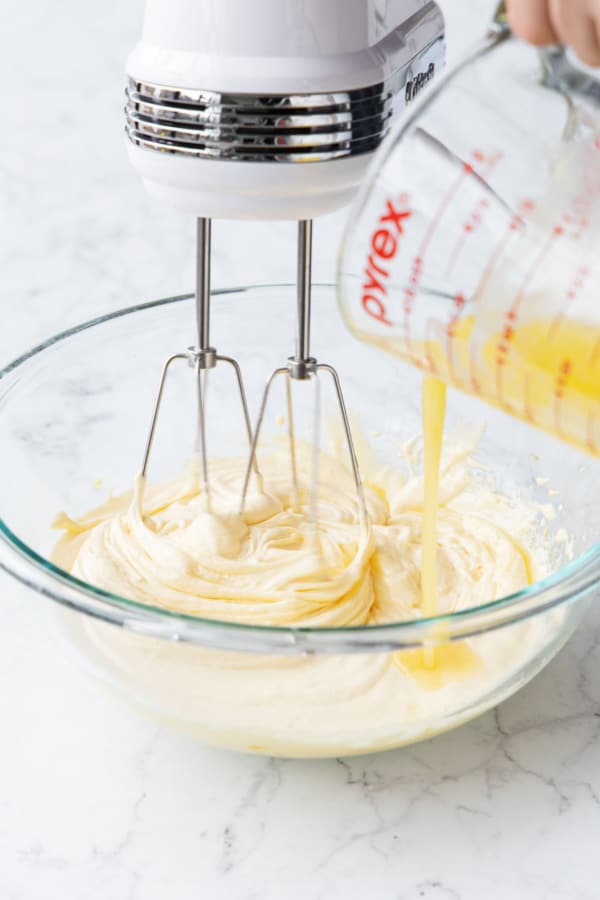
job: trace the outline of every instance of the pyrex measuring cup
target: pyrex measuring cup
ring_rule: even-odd
[[[350,328],[359,338],[400,356],[444,380],[593,453],[600,454],[600,114],[600,83],[570,63],[567,53],[558,47],[541,53],[515,40],[500,17],[479,47],[426,94],[383,147],[349,217],[340,254],[338,280],[340,306]]]

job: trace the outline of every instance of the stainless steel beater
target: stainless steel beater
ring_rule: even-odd
[[[166,381],[169,370],[175,361],[182,360],[195,369],[197,394],[197,429],[196,450],[199,456],[202,487],[207,507],[210,509],[211,498],[208,470],[208,455],[206,435],[205,392],[204,376],[219,363],[225,363],[233,369],[241,401],[242,411],[249,443],[252,447],[252,427],[241,369],[237,360],[232,357],[219,354],[210,343],[210,293],[211,271],[211,219],[198,217],[196,231],[196,275],[195,298],[196,320],[196,345],[168,357],[163,367],[142,462],[141,475],[145,480],[152,449]],[[259,477],[258,467],[255,461],[252,467]]]
[[[312,247],[312,220],[301,220],[298,224],[297,314],[297,326],[295,354],[287,359],[287,364],[274,370],[268,379],[263,394],[251,444],[250,455],[245,474],[240,504],[240,513],[244,510],[252,472],[257,465],[257,449],[270,391],[274,381],[280,376],[286,379],[287,418],[292,480],[296,504],[298,500],[298,481],[296,443],[291,393],[291,380],[305,381],[314,378],[316,383],[315,422],[313,437],[312,483],[310,509],[310,519],[316,523],[316,495],[318,488],[318,435],[320,412],[320,388],[318,378],[319,373],[324,372],[331,376],[341,416],[354,481],[359,503],[361,525],[366,528],[367,518],[364,491],[355,447],[340,380],[336,369],[328,363],[319,363],[310,353]]]
[[[258,491],[262,491],[262,480],[257,459],[257,448],[271,387],[278,375],[286,378],[287,415],[292,483],[296,505],[299,497],[296,445],[291,390],[291,380],[304,381],[315,378],[316,389],[314,441],[310,519],[316,523],[316,507],[318,484],[318,434],[320,414],[320,389],[318,374],[323,371],[331,376],[340,412],[358,499],[361,525],[366,526],[367,520],[364,493],[357,456],[338,372],[330,364],[317,362],[310,354],[312,244],[312,220],[302,220],[298,224],[297,321],[296,349],[285,365],[276,369],[269,377],[262,397],[255,431],[253,432],[241,369],[235,358],[219,354],[210,343],[210,279],[211,219],[199,218],[197,222],[197,245],[195,302],[197,338],[196,345],[168,357],[163,367],[143,456],[141,475],[146,478],[165,386],[170,367],[180,359],[195,369],[197,397],[197,451],[199,458],[202,490],[209,512],[211,503],[206,426],[205,386],[202,377],[221,362],[233,368],[240,398],[250,452],[245,472],[240,503],[240,513],[243,513],[252,474],[256,475]]]

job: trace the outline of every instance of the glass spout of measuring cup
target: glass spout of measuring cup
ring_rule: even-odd
[[[405,359],[454,386],[475,395],[595,455],[600,453],[600,82],[571,63],[561,47],[539,52],[513,38],[506,27],[496,27],[473,53],[428,92],[382,147],[350,214],[341,247],[338,270],[338,297],[346,323],[357,337]]]

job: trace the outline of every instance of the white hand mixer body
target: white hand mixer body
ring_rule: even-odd
[[[373,155],[395,115],[440,68],[444,57],[443,19],[436,3],[425,0],[256,0],[147,0],[142,40],[127,59],[129,155],[150,192],[197,216],[258,219],[305,219],[334,210],[350,202]]]

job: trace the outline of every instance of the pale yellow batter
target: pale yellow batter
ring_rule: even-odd
[[[371,530],[361,529],[358,503],[351,475],[336,456],[322,454],[317,528],[309,524],[309,454],[298,453],[301,489],[298,508],[294,503],[288,452],[261,456],[265,493],[252,488],[243,518],[236,514],[245,459],[211,462],[212,514],[207,513],[194,469],[170,483],[121,496],[75,522],[63,515],[58,524],[66,531],[55,551],[54,562],[88,582],[143,603],[222,620],[271,625],[340,626],[399,621],[421,617],[421,587],[423,476],[362,461]],[[549,629],[562,630],[560,613],[438,649],[433,670],[420,652],[287,657],[228,652],[171,644],[78,617],[66,624],[71,640],[143,705],[209,741],[244,749],[293,755],[324,755],[382,749],[444,729],[476,713],[478,704],[519,681],[537,650],[549,642]],[[547,541],[540,541],[540,512],[530,503],[495,492],[487,474],[470,465],[471,443],[449,443],[442,456],[437,525],[438,604],[441,612],[466,609],[517,591],[548,572]]]
[[[269,625],[342,626],[395,621],[421,616],[422,477],[409,478],[388,468],[366,474],[366,498],[370,529],[361,528],[358,501],[350,473],[337,458],[322,453],[316,525],[311,525],[309,514],[310,485],[308,454],[298,453],[301,489],[298,509],[295,505],[287,452],[263,457],[264,493],[251,490],[243,517],[237,513],[245,459],[214,460],[211,467],[212,512],[208,514],[193,468],[175,481],[145,490],[142,503],[141,485],[76,521],[62,515],[58,523],[66,531],[54,558],[77,577],[119,595],[175,611],[218,619]],[[451,450],[442,469],[441,506],[437,526],[439,599],[430,601],[429,612],[445,612],[481,604],[521,589],[531,581],[533,564],[527,536],[512,503],[482,485],[473,486],[465,463],[469,447]],[[524,520],[532,525],[532,509]]]

